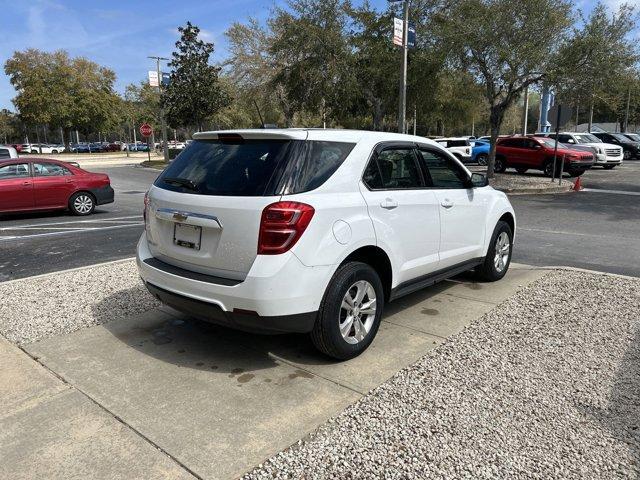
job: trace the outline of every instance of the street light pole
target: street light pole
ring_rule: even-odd
[[[162,101],[160,99],[160,110],[161,124],[163,147],[163,153],[164,161],[168,162],[169,158],[168,151],[167,141],[166,124],[162,105]],[[160,69],[160,61],[166,61],[171,60],[165,57],[153,56],[149,56],[148,58],[156,60],[157,67],[158,87],[158,91],[161,96],[161,89],[162,83],[162,79]]]
[[[406,100],[407,78],[408,39],[408,34],[409,0],[404,0],[403,11],[403,34],[402,53],[403,57],[402,72],[402,78],[400,88],[400,97],[399,114],[398,129],[399,133],[406,133]]]

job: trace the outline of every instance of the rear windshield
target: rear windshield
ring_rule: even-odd
[[[156,180],[155,185],[168,190],[207,195],[232,196],[267,196],[300,193],[318,188],[336,171],[354,147],[354,143],[287,140],[241,140],[228,141],[212,140],[198,140],[191,143]]]
[[[446,143],[447,143],[447,147],[462,147],[470,145],[468,144],[470,143],[466,140],[447,140]]]

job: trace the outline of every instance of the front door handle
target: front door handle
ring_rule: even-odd
[[[25,186],[29,186],[33,183],[30,181],[24,181],[23,184]]]
[[[394,200],[391,198],[387,198],[379,205],[383,208],[388,210],[392,210],[398,207],[398,203]]]
[[[447,209],[452,208],[454,204],[453,203],[450,199],[445,199],[441,201],[441,206]]]

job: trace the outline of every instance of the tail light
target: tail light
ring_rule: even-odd
[[[261,219],[258,243],[258,254],[272,255],[284,253],[293,247],[302,235],[309,224],[315,212],[314,208],[309,205],[303,203],[288,201],[284,201],[271,204],[264,208]]]

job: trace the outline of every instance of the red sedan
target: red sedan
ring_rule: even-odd
[[[47,159],[38,159],[28,160],[21,158],[0,161],[0,213],[46,210],[69,209],[74,215],[89,215],[94,211],[95,206],[114,202],[114,191],[110,185],[110,179],[106,174],[92,173],[66,162]]]

